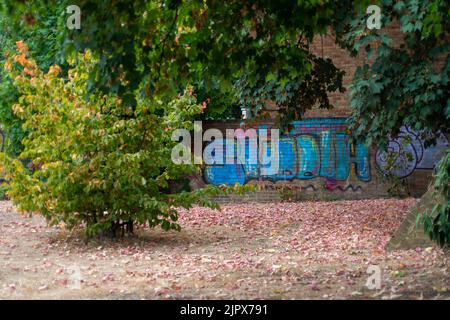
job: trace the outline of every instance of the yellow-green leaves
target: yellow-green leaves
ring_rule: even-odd
[[[194,170],[191,165],[175,166],[171,161],[171,132],[177,128],[192,128],[192,116],[202,112],[202,106],[197,103],[192,87],[188,87],[167,104],[159,102],[137,99],[138,105],[134,110],[115,94],[107,94],[87,89],[90,71],[100,62],[88,52],[77,57],[70,69],[67,78],[63,78],[59,66],[53,66],[45,73],[36,68],[34,61],[28,58],[24,44],[13,59],[20,65],[13,64],[9,72],[17,78],[15,83],[21,95],[14,109],[30,133],[23,142],[25,148],[19,157],[27,160],[26,166],[19,161],[5,161],[4,169],[10,184],[9,194],[21,210],[42,213],[53,225],[63,221],[69,228],[79,225],[86,225],[88,234],[95,234],[127,221],[147,222],[151,226],[161,225],[165,230],[180,230],[176,223],[177,215],[169,207],[189,207],[196,202],[202,202],[203,193],[194,193],[187,198],[184,193],[171,193],[170,184]]]

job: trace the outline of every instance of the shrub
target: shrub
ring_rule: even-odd
[[[171,141],[171,132],[177,128],[191,128],[193,115],[200,113],[202,109],[189,87],[166,106],[156,99],[140,100],[135,108],[129,107],[116,96],[86,90],[97,59],[88,51],[72,62],[67,77],[62,77],[58,65],[52,66],[47,73],[42,72],[34,61],[27,57],[27,47],[19,41],[17,54],[7,60],[5,66],[21,95],[18,103],[13,106],[14,114],[24,121],[24,127],[30,134],[22,141],[24,148],[18,159],[11,159],[2,154],[7,179],[10,185],[8,193],[19,210],[43,215],[51,225],[64,223],[66,227],[84,226],[88,235],[111,232],[113,237],[122,226],[132,231],[133,222],[154,227],[159,225],[165,230],[179,230],[177,207],[189,208],[195,203],[208,206],[215,206],[208,198],[219,190],[211,187],[193,192],[181,191],[171,194],[167,192],[170,181],[179,179],[200,169],[192,165],[174,165],[171,160],[171,149],[176,142]],[[19,159],[31,159],[27,167]]]

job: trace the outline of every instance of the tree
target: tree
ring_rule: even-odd
[[[362,13],[350,15],[345,12],[336,15],[335,27],[340,44],[355,55],[364,49],[368,57],[368,61],[357,69],[350,87],[352,114],[350,119],[354,138],[364,139],[381,147],[386,147],[389,137],[395,137],[404,124],[421,133],[426,146],[434,143],[438,133],[448,134],[450,127],[450,41],[450,4],[446,1],[437,0],[419,1],[412,0],[398,1],[385,0],[381,2],[383,28],[398,22],[404,41],[398,46],[382,29],[370,31],[366,29],[366,17]],[[434,203],[432,208],[421,216],[426,233],[439,244],[443,246],[450,244],[450,192],[449,187],[450,154],[447,152],[438,165],[434,185]],[[341,2],[343,10],[351,1]]]
[[[201,195],[212,195],[218,189],[208,188],[195,192],[179,192],[167,195],[168,180],[177,179],[196,168],[174,166],[170,160],[170,133],[173,129],[187,127],[191,120],[203,110],[195,100],[196,93],[214,93],[219,101],[231,106],[252,96],[247,103],[258,109],[263,100],[275,95],[289,99],[306,95],[299,93],[309,88],[317,88],[309,102],[321,101],[327,108],[326,90],[339,88],[342,75],[328,61],[315,57],[308,52],[308,44],[316,33],[323,31],[332,16],[331,2],[309,1],[293,5],[289,0],[274,6],[270,1],[229,2],[209,1],[115,1],[80,1],[83,25],[81,31],[67,29],[59,18],[55,24],[59,37],[48,41],[57,48],[51,58],[63,57],[62,68],[54,66],[45,71],[29,58],[28,49],[19,41],[19,53],[6,63],[19,97],[12,109],[28,134],[22,141],[24,148],[19,158],[29,158],[32,163],[28,168],[4,155],[7,177],[11,183],[10,196],[20,209],[31,212],[40,212],[53,224],[64,222],[70,227],[85,223],[90,234],[135,221],[153,226],[161,224],[164,229],[177,229],[175,206],[189,207],[194,201],[204,205],[213,205]],[[21,4],[6,0],[3,4],[4,19],[14,25],[23,20],[33,29],[39,15],[48,12],[50,7],[61,9],[67,1],[50,1]],[[270,81],[270,86],[261,91],[261,97],[253,93]],[[295,21],[285,15],[288,11],[295,14]],[[218,102],[208,99],[201,104]],[[10,41],[19,40],[11,36]]]
[[[82,15],[82,30],[69,30],[58,19],[58,45],[62,43],[59,54],[66,57],[88,49],[102,56],[89,81],[90,86],[120,95],[124,102],[134,107],[136,103],[135,90],[142,96],[164,96],[168,99],[189,83],[208,106],[202,117],[237,116],[240,107],[250,107],[257,113],[268,99],[275,101],[286,119],[300,116],[306,110],[317,104],[324,108],[331,108],[326,92],[342,90],[342,72],[335,68],[331,61],[309,53],[309,45],[316,34],[325,32],[333,16],[333,1],[304,1],[294,2],[287,0],[275,2],[266,0],[250,1],[142,1],[122,0],[113,2],[104,0],[84,0],[78,2]],[[5,0],[4,10],[14,21],[40,13],[51,7],[57,7],[62,13],[68,2],[52,0],[17,6],[15,1]],[[125,79],[126,86],[118,79]]]

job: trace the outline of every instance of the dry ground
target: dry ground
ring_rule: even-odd
[[[80,234],[46,226],[45,222],[39,215],[32,218],[22,216],[15,212],[10,202],[0,202],[0,298],[5,299],[178,299],[256,299],[260,298],[283,299],[317,298],[322,299],[397,299],[408,298],[421,299],[450,299],[449,254],[435,248],[420,249],[387,253],[384,246],[415,200],[380,199],[353,201],[224,205],[221,212],[198,207],[181,213],[180,223],[184,227],[181,232],[167,232],[138,228],[134,237],[127,237],[120,241],[91,240],[86,244]],[[368,277],[367,270],[371,264],[381,268],[381,289],[369,290],[365,285]]]

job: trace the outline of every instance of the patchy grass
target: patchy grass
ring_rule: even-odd
[[[26,299],[69,299],[76,298],[99,299],[223,299],[256,299],[260,298],[283,299],[341,299],[450,298],[450,283],[447,252],[434,248],[386,252],[384,246],[416,200],[379,199],[354,201],[246,204],[224,205],[221,211],[199,208],[181,211],[180,223],[183,227],[182,232],[167,232],[137,228],[135,237],[128,237],[116,242],[93,240],[85,243],[80,233],[47,227],[42,217],[25,217],[16,213],[10,202],[0,201],[0,298]],[[381,290],[370,290],[365,286],[368,276],[367,269],[371,264],[381,268]]]

